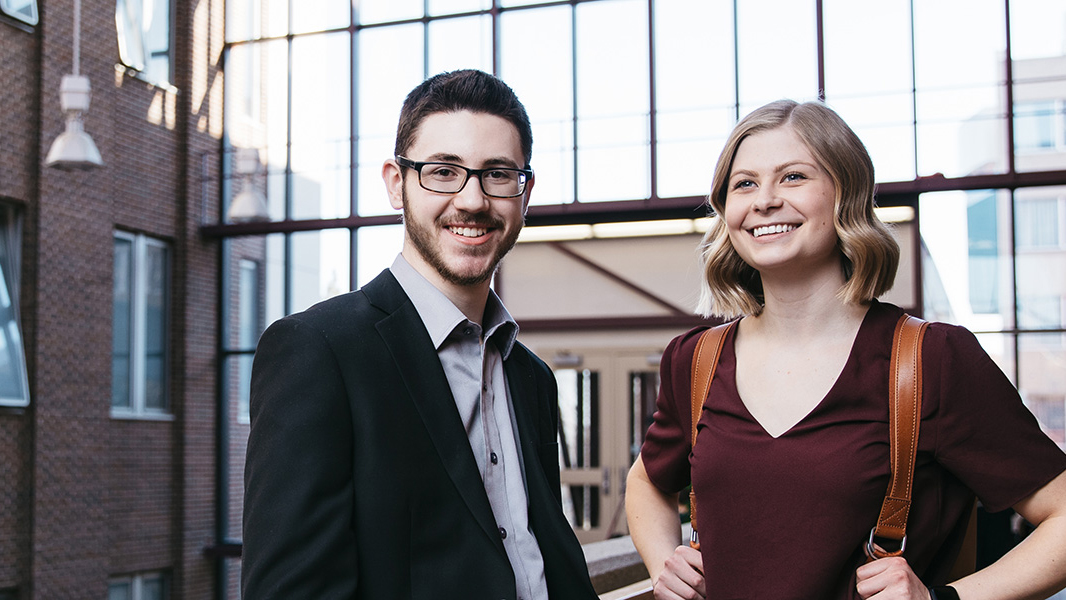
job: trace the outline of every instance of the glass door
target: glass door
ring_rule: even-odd
[[[559,390],[560,418],[560,462],[564,511],[582,544],[627,534],[624,510],[624,488],[626,475],[637,453],[651,415],[658,388],[658,353],[612,353],[606,352],[583,352],[581,356],[557,353],[554,361]]]

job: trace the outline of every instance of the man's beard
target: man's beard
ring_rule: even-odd
[[[427,230],[409,214],[408,195],[404,186],[402,197],[405,227],[409,240],[425,261],[433,267],[443,279],[455,285],[466,286],[478,285],[492,278],[496,271],[501,260],[515,246],[521,227],[517,228],[502,239],[490,264],[482,271],[469,274],[458,273],[449,266],[440,250],[439,245],[435,246],[431,232]],[[476,215],[459,211],[460,221],[465,225],[491,228],[503,231],[505,224],[501,219],[485,215]],[[433,224],[440,230],[451,218],[438,217]]]

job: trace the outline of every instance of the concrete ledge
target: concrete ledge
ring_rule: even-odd
[[[583,548],[590,575],[595,591],[600,595],[648,578],[647,571],[629,536],[624,536],[603,541],[585,544]]]
[[[625,536],[597,542],[582,545],[589,572],[595,590],[602,600],[635,600],[646,597],[651,598],[650,592],[647,596],[641,595],[651,589],[649,575],[629,536]],[[691,533],[691,526],[687,523],[682,526],[682,539],[687,542]]]

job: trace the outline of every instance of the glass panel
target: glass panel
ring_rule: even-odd
[[[634,463],[643,443],[647,429],[651,426],[659,385],[659,371],[636,371],[629,373],[630,391],[629,403],[630,409],[629,437],[630,463]]]
[[[1003,55],[1005,51],[1004,3],[1000,0],[944,0],[939,2],[914,3],[914,30],[918,155],[918,175],[942,174],[952,176],[1005,171],[1006,165],[1006,133]],[[957,22],[959,15],[966,15],[965,26],[947,27],[943,24]]]
[[[655,62],[657,149],[657,196],[670,197],[707,194],[710,189],[714,163],[736,120],[734,76],[733,12],[731,3],[693,3],[686,0],[660,0],[655,3]]]
[[[167,317],[168,275],[167,250],[164,246],[148,243],[145,250],[145,305],[146,309],[145,324],[145,409],[163,410],[167,408]]]
[[[165,83],[170,81],[170,7],[169,0],[116,0],[116,21],[119,51],[122,63],[140,72],[147,80],[157,83]]]
[[[239,311],[240,317],[238,345],[240,350],[254,350],[262,329],[260,314],[260,286],[259,263],[249,260],[240,260],[240,267],[239,281],[240,288]]]
[[[919,200],[919,221],[923,247],[923,288],[925,318],[959,324],[975,331],[997,331],[1014,327],[1011,272],[1010,197],[1006,192],[980,190],[968,192],[947,192],[922,195]]]
[[[358,123],[359,133],[357,178],[358,182],[358,212],[361,216],[395,214],[385,193],[381,177],[382,162],[393,155],[397,123],[401,106],[407,94],[424,79],[423,66],[423,29],[420,24],[362,30],[358,36]],[[380,60],[390,56],[402,56],[405,60]]]
[[[351,138],[350,35],[346,32],[307,36],[294,39],[292,49],[293,59],[291,153],[293,219],[307,219],[344,217],[350,215],[350,142]]]
[[[20,285],[20,249],[22,241],[19,220],[13,207],[0,205],[0,404],[20,406],[29,405],[29,390],[24,348],[21,334],[18,301]]]
[[[351,22],[352,1],[348,0],[293,0],[292,5],[292,33],[300,33],[347,28]]]
[[[289,31],[289,4],[291,0],[259,0],[261,4],[262,9],[266,16],[265,16],[263,25],[265,37],[278,37],[286,35]],[[251,0],[254,2],[258,0]]]
[[[1015,335],[1004,333],[980,333],[975,336],[982,347],[1013,384],[1017,385],[1016,369]]]
[[[112,342],[112,392],[111,407],[132,408],[130,387],[131,381],[132,299],[133,269],[132,260],[132,240],[124,238],[114,238],[114,259]]]
[[[226,0],[226,18],[225,22],[227,42],[250,40],[260,37],[261,27],[261,10],[264,3],[260,0]],[[227,62],[227,78],[229,77],[229,62]]]
[[[510,85],[524,105],[531,120],[534,141],[532,165],[536,174],[536,183],[530,198],[531,204],[557,204],[574,202],[574,113],[572,43],[572,10],[569,6],[533,10],[506,12],[500,16],[500,75]],[[537,53],[528,52],[535,46]]]
[[[1066,368],[1062,368],[1066,361],[1066,333],[1044,333],[1042,334],[1024,334],[1019,337],[1019,390],[1026,404],[1038,419],[1043,430],[1062,448],[1066,449]]]
[[[142,581],[140,600],[164,600],[165,596],[165,588],[163,578],[159,576],[147,578]]]
[[[825,40],[825,100],[844,118],[864,142],[874,161],[878,181],[912,180],[915,176],[913,121],[911,28],[909,0],[891,0],[874,4],[864,4],[839,0],[823,0]]]
[[[37,4],[36,0],[0,0],[0,8],[5,13],[30,25],[37,25],[39,18]]]
[[[230,397],[237,397],[237,422],[242,423],[250,423],[250,390],[251,378],[254,355],[250,354],[240,354],[227,357],[228,366],[227,373],[227,380],[234,383],[236,387],[230,387]]]
[[[108,587],[108,600],[132,600],[131,591],[131,582],[124,582],[122,583],[111,583]]]
[[[818,92],[815,4],[814,0],[753,0],[737,3],[738,67],[740,114],[744,115],[765,103],[782,98],[789,98],[799,101],[817,98]],[[787,69],[783,62],[781,52],[768,50],[770,40],[788,40]]]
[[[401,251],[404,233],[402,224],[393,226],[377,226],[360,228],[357,232],[357,268],[358,280],[356,288],[363,286],[391,265],[397,254]]]
[[[1015,232],[1019,327],[1027,329],[1057,329],[1066,326],[1066,251],[1066,236],[1063,229],[1066,224],[1066,187],[1021,188],[1015,192]]]
[[[450,19],[434,21],[429,24],[429,73],[434,74],[457,69],[474,68],[491,72],[493,67],[492,50],[492,18],[486,15],[477,17]]]
[[[258,70],[261,66],[260,53],[263,47],[261,44],[248,44],[230,47],[226,54],[225,105],[227,121],[226,125],[230,143],[240,147],[257,147],[247,142],[254,138],[256,121],[259,116],[261,93],[260,89],[261,82],[258,77]]]
[[[588,531],[598,527],[600,523],[600,487],[591,485],[562,485],[562,506],[564,514],[572,528]]]
[[[559,390],[560,420],[560,440],[561,464],[564,469],[595,468],[600,466],[599,433],[600,425],[599,372],[588,370],[561,369],[556,371]]]
[[[649,130],[650,92],[647,3],[634,0],[620,0],[613,2],[584,3],[577,6],[577,59],[576,74],[577,78],[578,154],[578,201],[626,200],[650,197],[649,154]]]
[[[588,369],[582,370],[562,369],[555,372],[559,388],[560,420],[560,463],[562,469],[592,469],[600,466],[600,454],[599,373]],[[563,485],[563,509],[572,527],[587,530],[598,527],[600,520],[600,488],[594,485]]]
[[[429,14],[434,15],[452,14],[482,10],[486,10],[492,8],[492,0],[428,0]]]
[[[1041,0],[1011,0],[1010,7],[1013,96],[1015,104],[1015,167],[1017,171],[1038,171],[1066,169],[1066,103],[1063,99],[1063,90],[1066,85],[1066,11],[1066,4]]]
[[[348,229],[332,229],[328,230],[295,233],[291,235],[290,287],[291,307],[292,312],[299,312],[320,301],[350,290],[350,234]]]
[[[289,89],[288,68],[289,45],[285,40],[263,43],[261,74],[263,78],[263,93],[260,122],[266,124],[265,131],[259,131],[256,140],[265,138],[265,149],[260,152],[260,158],[266,166],[267,178],[267,194],[268,208],[272,220],[278,221],[286,219],[287,180],[285,174],[288,164]]]
[[[375,0],[354,3],[358,8],[357,14],[360,23],[377,23],[423,17],[424,4],[425,0]]]
[[[287,257],[286,253],[287,239],[284,234],[273,234],[266,236],[265,263],[265,292],[264,303],[265,311],[264,328],[278,319],[290,313],[290,309],[287,305],[285,290]]]

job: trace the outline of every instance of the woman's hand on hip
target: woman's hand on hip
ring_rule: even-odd
[[[930,596],[927,588],[914,573],[904,558],[900,557],[890,557],[876,560],[863,565],[857,571],[857,590],[862,599],[885,600],[930,600]]]
[[[702,557],[699,551],[684,544],[676,548],[673,554],[665,561],[663,569],[654,583],[653,591],[655,600],[703,600],[706,596],[705,582],[702,572]]]

